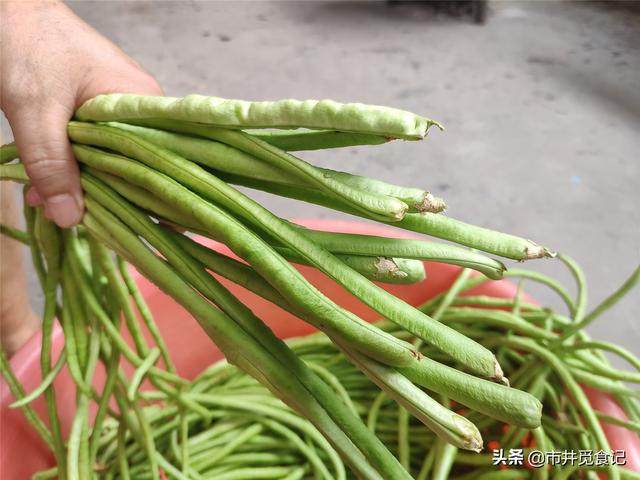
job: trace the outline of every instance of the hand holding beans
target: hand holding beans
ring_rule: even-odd
[[[445,442],[467,450],[480,450],[483,443],[478,427],[428,395],[421,387],[466,404],[488,415],[530,428],[540,425],[540,403],[533,397],[492,382],[508,383],[494,354],[466,332],[465,310],[451,305],[458,291],[453,287],[432,315],[414,307],[370,281],[422,281],[426,260],[461,265],[493,279],[501,278],[507,268],[499,261],[466,248],[424,241],[322,232],[302,228],[278,217],[231,184],[245,185],[341,210],[409,230],[415,230],[507,258],[521,260],[549,255],[547,250],[527,240],[455,221],[440,214],[446,203],[423,189],[399,186],[353,174],[320,168],[286,151],[378,144],[397,138],[420,140],[435,122],[409,112],[384,107],[324,100],[253,102],[190,95],[184,99],[118,94],[97,96],[78,109],[66,128],[79,169],[87,211],[79,228],[61,231],[38,210],[27,208],[27,232],[3,231],[29,244],[47,298],[41,359],[44,382],[17,405],[25,406],[42,391],[47,399],[51,446],[58,463],[57,473],[67,472],[67,479],[86,478],[96,460],[100,437],[90,433],[89,401],[99,402],[94,429],[97,433],[107,420],[110,398],[116,401],[122,423],[119,430],[129,432],[146,457],[151,478],[159,480],[161,470],[183,479],[189,468],[180,473],[154,442],[150,423],[140,411],[140,385],[147,378],[158,390],[156,398],[172,398],[183,411],[188,435],[187,412],[208,419],[221,402],[184,389],[184,382],[177,376],[164,343],[133,282],[127,279],[125,259],[185,308],[230,361],[255,378],[314,425],[358,477],[370,480],[409,478],[407,450],[397,460],[355,413],[352,405],[339,400],[344,391],[332,389],[326,371],[312,370],[257,317],[213,276],[214,272],[260,295],[322,331],[370,379]],[[51,382],[61,367],[51,363],[51,329],[54,313],[60,311],[65,340],[66,361],[80,394],[69,439],[62,439]],[[304,278],[290,262],[314,266],[400,330],[398,337],[341,307]],[[20,144],[0,147],[0,179],[36,185],[26,174]],[[492,323],[548,340],[555,338],[550,332],[498,311],[487,317]],[[226,244],[243,262],[213,252],[167,226],[178,227]],[[97,360],[109,371],[103,393],[94,392],[90,382]],[[147,346],[129,299],[132,297],[156,346]],[[120,358],[136,368],[130,380],[119,370]],[[128,347],[118,327],[121,317],[135,348]],[[250,127],[291,131],[281,135],[245,130]],[[118,254],[121,279],[113,265],[110,250]],[[419,350],[425,341],[431,350],[427,360]],[[409,335],[419,338],[413,344],[400,337]],[[470,270],[455,284],[462,288]],[[584,310],[582,301],[576,303],[576,312]],[[155,364],[162,358],[167,371]],[[89,309],[77,308],[80,299]],[[91,437],[89,448],[81,439]]]
[[[66,131],[66,125],[76,109],[87,100],[101,93],[126,92],[162,96],[162,89],[152,77],[116,46],[86,24],[60,1],[48,2],[2,1],[0,5],[3,22],[0,46],[0,83],[1,107],[8,119],[32,185],[26,200],[32,205],[44,205],[46,216],[62,227],[70,227],[80,222],[84,210],[77,165],[72,155]]]

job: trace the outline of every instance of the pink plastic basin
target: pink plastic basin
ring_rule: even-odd
[[[184,309],[136,272],[136,278],[171,352],[180,374],[191,378],[223,356]],[[3,380],[0,384],[0,478],[4,480],[17,480],[28,479],[35,472],[52,466],[53,460],[46,447],[19,411],[7,407],[14,400]],[[226,286],[272,328],[279,337],[285,338],[307,334],[314,331],[312,327],[255,295],[221,278]],[[448,288],[459,272],[460,268],[443,264],[426,262],[427,280],[417,285],[380,285],[412,305],[418,305]],[[369,321],[379,318],[376,313],[355,299],[342,288],[318,271],[308,267],[300,267],[300,271],[317,287],[336,302]],[[40,383],[39,355],[41,335],[37,334],[12,357],[11,363],[19,379],[29,392]],[[313,220],[297,222],[309,227],[321,230],[412,238],[407,232],[376,225],[341,221]],[[625,429],[604,423],[604,427],[613,449],[626,449],[627,468],[640,471],[640,441],[636,435]],[[63,370],[54,383],[58,401],[58,409],[64,434],[68,432],[74,412],[75,388],[67,371]],[[516,286],[506,281],[491,281],[465,294],[470,295],[487,295],[505,298],[514,297]],[[624,413],[612,398],[590,389],[586,391],[594,407],[624,419]],[[53,353],[55,361],[63,345],[63,337],[60,329],[56,326],[53,339],[54,344]],[[31,404],[44,419],[45,403],[40,397]],[[226,254],[232,254],[227,247],[205,239],[204,243]],[[94,385],[100,388],[103,381],[103,371],[98,371]]]

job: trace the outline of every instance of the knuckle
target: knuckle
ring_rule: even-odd
[[[49,141],[47,142],[31,142],[25,146],[19,145],[23,161],[28,168],[36,168],[55,167],[59,164],[68,164],[70,159],[70,153],[67,141]]]
[[[39,189],[50,190],[58,189],[61,184],[67,184],[76,172],[74,166],[67,158],[60,156],[53,156],[44,151],[41,153],[37,153],[30,157],[24,157],[25,168],[29,177],[34,183],[38,185]]]

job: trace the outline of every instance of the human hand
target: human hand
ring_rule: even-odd
[[[0,51],[0,105],[10,124],[21,158],[31,182],[31,187],[27,194],[27,202],[33,206],[43,205],[46,216],[61,227],[70,227],[80,222],[83,214],[83,202],[77,163],[73,158],[67,134],[66,127],[74,112],[83,102],[99,94],[110,93],[135,93],[162,96],[162,90],[156,81],[134,61],[115,45],[84,22],[60,1],[11,1],[3,0],[0,5],[3,22]]]

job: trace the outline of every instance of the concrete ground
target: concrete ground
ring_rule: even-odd
[[[71,7],[84,19],[113,40],[157,77],[169,96],[199,93],[243,99],[322,98],[388,105],[414,111],[439,120],[447,127],[445,133],[433,132],[425,142],[397,142],[383,146],[302,155],[323,166],[351,171],[401,184],[425,187],[448,200],[451,217],[524,236],[572,256],[584,267],[589,283],[589,306],[595,306],[626,279],[640,261],[640,153],[640,12],[606,4],[563,2],[491,2],[487,25],[477,26],[463,18],[448,17],[418,2],[390,7],[384,2],[108,2],[71,2]],[[588,329],[599,339],[615,341],[640,354],[640,296],[636,291]],[[266,206],[287,217],[334,217],[339,215],[319,208],[257,194]],[[560,261],[545,260],[526,264],[571,284],[571,279]],[[529,290],[543,303],[560,306],[552,293],[532,286]]]

